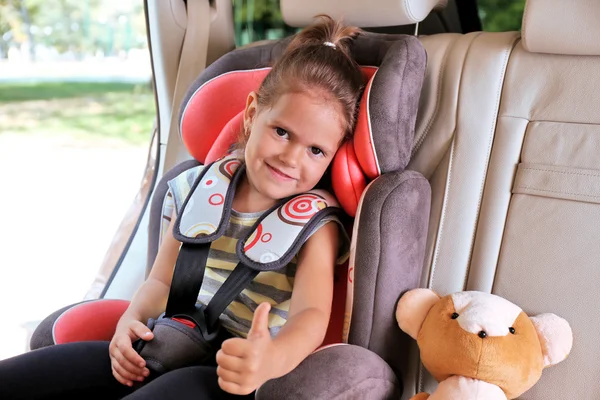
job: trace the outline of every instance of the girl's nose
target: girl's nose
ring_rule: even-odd
[[[298,145],[289,144],[280,155],[280,160],[288,166],[294,168],[298,166],[302,155],[302,146],[296,146]]]

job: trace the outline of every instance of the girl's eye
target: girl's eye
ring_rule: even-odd
[[[276,134],[280,137],[286,137],[288,135],[287,131],[282,128],[277,127],[275,130]]]
[[[320,149],[316,147],[312,147],[310,148],[311,154],[316,155],[322,155],[323,153],[324,152]]]

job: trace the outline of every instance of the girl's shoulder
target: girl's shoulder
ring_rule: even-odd
[[[186,198],[190,192],[194,183],[206,166],[199,165],[186,170],[167,182],[170,191],[174,202],[176,212],[178,213]]]
[[[338,225],[339,236],[338,237],[338,253],[337,264],[342,264],[348,259],[350,252],[350,247],[351,241],[346,229],[341,219],[335,214],[331,214],[323,218],[308,235],[307,240],[315,233],[324,226],[329,223],[334,223]]]

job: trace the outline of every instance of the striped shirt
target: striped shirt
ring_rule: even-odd
[[[260,272],[249,285],[236,298],[227,308],[220,318],[222,325],[235,336],[246,337],[252,323],[253,314],[260,303],[267,302],[271,304],[271,309],[269,317],[269,329],[272,337],[276,334],[287,321],[297,264],[295,258],[281,270]],[[231,209],[230,223],[222,237],[211,243],[203,282],[198,298],[199,303],[207,305],[217,291],[238,263],[236,252],[236,244],[239,239],[248,235],[249,231],[263,213],[241,213]],[[185,171],[168,183],[173,198],[175,209],[178,214],[194,182],[202,171],[202,165]],[[344,262],[347,258],[349,247],[349,240],[342,227],[340,238],[340,246],[338,263]],[[311,234],[315,232],[328,222],[336,222],[342,224],[334,215],[323,219]]]

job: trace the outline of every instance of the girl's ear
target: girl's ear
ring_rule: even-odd
[[[244,132],[249,133],[252,125],[257,114],[258,106],[258,98],[256,92],[253,91],[249,93],[247,98],[246,105],[244,113]]]

